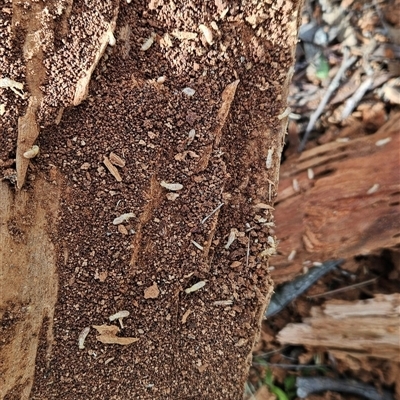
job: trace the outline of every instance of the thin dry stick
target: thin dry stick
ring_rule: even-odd
[[[312,393],[316,393],[324,391],[334,391],[355,394],[370,400],[392,400],[393,398],[390,392],[385,390],[379,391],[373,386],[358,381],[346,379],[335,379],[327,377],[297,377],[296,381],[297,391],[297,396],[301,398],[308,398]]]
[[[250,247],[250,235],[249,233],[248,238],[247,250],[246,255],[246,268],[248,268],[249,261]]]
[[[250,394],[250,396],[251,396],[249,400],[257,400],[254,394],[256,391],[253,385],[247,381],[245,385],[245,394]]]
[[[253,360],[255,358],[265,358],[277,353],[283,352],[285,350],[290,346],[286,345],[282,347],[275,350],[270,351],[265,353],[260,353],[253,356]]]
[[[378,279],[376,278],[374,278],[369,280],[355,284],[341,288],[330,291],[320,294],[313,295],[311,296],[307,296],[309,299],[314,298],[322,297],[328,295],[347,291],[352,289],[355,288],[364,286],[374,282]]]
[[[269,202],[271,202],[271,196],[272,186],[276,186],[275,185],[271,180],[267,179],[267,181],[269,185]]]
[[[332,94],[339,86],[340,80],[347,69],[353,64],[357,61],[357,57],[353,56],[349,59],[349,51],[345,48],[343,52],[344,57],[341,66],[336,75],[330,84],[322,100],[317,109],[311,116],[303,138],[299,146],[298,151],[300,152],[303,150],[308,139],[308,137],[314,126],[319,117],[323,111],[326,105]]]
[[[223,202],[221,203],[208,215],[200,222],[203,224],[217,211],[225,204]]]
[[[368,61],[369,57],[374,50],[377,46],[375,41],[371,40],[369,44],[365,46],[365,51],[363,55],[364,65],[364,69],[367,76],[363,83],[362,83],[351,97],[347,99],[343,110],[341,114],[341,121],[345,120],[351,113],[359,103],[365,94],[372,86],[375,80],[374,72]]]
[[[280,364],[265,362],[266,363],[261,363],[253,362],[253,365],[258,365],[265,366],[267,363],[268,367],[274,367],[284,369],[296,370],[307,369],[326,368],[329,366],[321,364],[317,365],[311,365],[291,364]]]
[[[363,97],[365,93],[369,90],[372,85],[374,81],[373,75],[366,78],[366,79],[358,88],[355,92],[350,98],[346,100],[345,106],[342,112],[341,117],[341,121],[345,120],[351,113]]]

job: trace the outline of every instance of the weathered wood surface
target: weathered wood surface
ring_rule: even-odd
[[[400,293],[389,295],[376,295],[373,299],[350,302],[335,300],[328,301],[321,307],[313,307],[311,311],[311,317],[298,324],[288,324],[278,335],[278,340],[283,344],[298,344],[314,348],[321,347],[328,348],[331,353],[338,351],[359,359],[367,357],[375,357],[400,362],[400,355],[399,351],[400,341],[399,331],[400,323]]]
[[[339,257],[344,258],[375,253],[381,249],[394,247],[400,243],[400,212],[399,199],[400,195],[399,174],[400,114],[395,114],[375,134],[359,137],[345,141],[335,141],[316,147],[286,161],[282,166],[275,216],[276,224],[276,233],[279,240],[278,254],[271,259],[271,265],[276,268],[271,272],[275,283],[290,280],[300,272],[307,261],[314,262]],[[296,254],[291,262],[289,256],[294,250]],[[315,175],[311,180],[309,173]]]

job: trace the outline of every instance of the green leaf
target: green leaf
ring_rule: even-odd
[[[274,386],[270,387],[269,386],[270,391],[277,396],[279,400],[289,400],[288,396],[286,394],[283,390],[278,387]]]
[[[264,379],[264,384],[269,388],[270,392],[276,395],[279,400],[289,400],[289,399],[285,392],[281,389],[273,384],[273,377],[272,372],[271,370],[267,370]]]
[[[330,70],[328,61],[326,57],[322,54],[321,54],[317,63],[317,68],[316,75],[319,79],[323,80],[327,78],[329,74],[329,70]]]
[[[296,388],[296,377],[293,375],[287,375],[284,381],[284,383],[285,391],[288,392]]]

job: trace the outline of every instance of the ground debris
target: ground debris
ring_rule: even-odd
[[[112,164],[107,156],[104,156],[103,158],[103,162],[106,167],[109,171],[119,183],[120,181],[121,183],[122,179],[116,167]]]
[[[126,163],[126,161],[116,154],[117,153],[112,152],[109,154],[109,158],[110,162],[116,166],[123,167],[125,167]]]
[[[99,334],[95,338],[102,343],[107,344],[112,344],[127,345],[131,344],[140,340],[139,338],[127,337],[120,337],[116,335],[121,331],[117,326],[113,325],[110,326],[106,325],[93,325],[93,328],[96,329]]]
[[[144,290],[144,298],[147,299],[154,299],[158,297],[160,293],[158,286],[156,282],[154,282],[152,286],[149,287]]]
[[[185,324],[186,323],[187,319],[189,316],[193,311],[194,310],[188,309],[183,315],[181,321],[182,324]]]
[[[0,81],[0,88],[9,88],[16,94],[24,100],[26,96],[23,92],[23,83],[17,82],[16,81],[6,77],[7,78],[1,78]]]
[[[326,302],[323,308],[313,307],[311,312],[312,316],[305,323],[289,325],[279,332],[277,337],[281,344],[294,344],[299,342],[303,345],[317,348],[326,346],[331,349],[332,355],[338,349],[358,359],[363,359],[374,357],[400,362],[400,356],[398,349],[398,328],[400,324],[400,294],[396,293],[392,295],[376,295],[373,299],[348,302],[350,301],[331,300]],[[322,336],[320,331],[325,332]]]

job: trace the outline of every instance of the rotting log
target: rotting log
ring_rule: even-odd
[[[250,4],[166,2],[156,1],[131,3],[115,1],[87,2],[59,1],[47,4],[34,1],[12,2],[1,10],[2,65],[12,81],[25,86],[19,96],[9,87],[0,88],[2,122],[0,139],[1,199],[2,245],[0,249],[2,281],[0,307],[2,323],[0,377],[1,398],[38,399],[240,399],[263,313],[273,288],[266,265],[274,247],[272,205],[277,193],[279,166],[287,119],[279,117],[285,110],[300,16],[301,1]],[[23,155],[35,144],[41,148],[37,158],[29,159]],[[122,310],[130,313],[119,323],[108,318]]]
[[[271,274],[276,283],[290,280],[303,270],[304,265],[308,266],[313,262],[322,262],[327,259],[336,258],[351,258],[358,255],[378,254],[383,248],[394,248],[400,244],[400,191],[399,176],[400,114],[393,115],[375,134],[331,142],[315,147],[285,161],[281,169],[279,194],[275,206],[276,234],[279,239],[278,254],[271,259],[271,263],[275,268]]]

